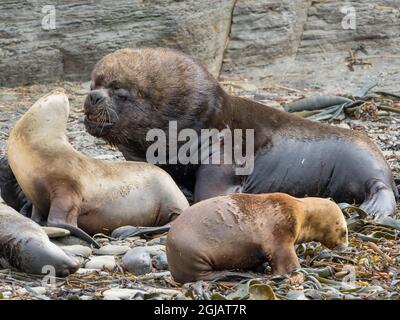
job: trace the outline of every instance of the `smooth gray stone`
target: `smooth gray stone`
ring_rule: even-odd
[[[143,275],[152,272],[152,261],[149,252],[146,247],[136,247],[131,249],[126,253],[122,259],[122,264],[125,269],[135,275]]]

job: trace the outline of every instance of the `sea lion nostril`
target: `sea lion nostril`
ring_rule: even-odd
[[[89,100],[92,105],[96,105],[101,102],[104,98],[104,94],[97,90],[93,90],[95,91],[91,91],[89,95]]]
[[[79,262],[74,259],[73,258],[73,262],[66,265],[64,269],[64,272],[67,276],[76,272],[80,267],[80,266]]]

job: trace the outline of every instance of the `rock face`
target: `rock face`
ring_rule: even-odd
[[[117,49],[127,47],[159,46],[175,48],[196,56],[205,64],[214,75],[218,74],[221,67],[224,47],[229,31],[234,0],[187,0],[183,1],[173,0],[156,0],[152,1],[136,0],[122,0],[110,5],[110,1],[102,0],[97,1],[65,0],[50,1],[40,0],[30,1],[2,0],[0,8],[0,85],[7,86],[31,83],[36,81],[49,82],[61,79],[70,80],[87,80],[94,65],[102,56]],[[55,7],[55,30],[51,25],[53,14],[52,8],[46,5],[51,4]]]
[[[397,91],[400,83],[400,73],[393,68],[399,63],[400,25],[399,0],[322,1],[300,0],[167,0],[163,1],[123,0],[112,6],[108,1],[59,0],[51,2],[55,10],[55,29],[46,30],[52,12],[46,0],[31,1],[3,0],[0,9],[0,85],[11,86],[36,82],[49,82],[61,79],[87,81],[94,64],[107,53],[126,47],[152,47],[159,46],[175,48],[195,56],[206,65],[213,75],[220,75],[222,79],[243,78],[265,85],[278,83],[295,87],[318,87],[327,92],[350,92],[368,81],[378,81],[381,89]],[[356,50],[359,46],[353,61],[347,61],[350,49]]]
[[[398,71],[393,70],[400,60],[400,17],[398,0],[379,0],[343,1],[331,0],[319,1],[297,0],[238,0],[233,13],[232,27],[221,74],[228,78],[237,77],[257,80],[264,85],[279,83],[296,87],[320,87],[327,92],[351,92],[368,81],[378,81],[380,88],[399,92],[400,76]],[[356,58],[360,58],[360,65],[348,66],[346,62],[350,49],[358,49],[361,45],[365,50],[356,51]]]

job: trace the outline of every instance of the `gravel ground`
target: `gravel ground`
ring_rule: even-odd
[[[19,273],[8,269],[0,270],[0,299],[80,299],[84,300],[97,299],[400,299],[400,231],[354,216],[347,220],[350,231],[350,247],[344,252],[333,252],[314,242],[297,246],[297,252],[303,268],[290,275],[279,277],[270,277],[268,265],[265,274],[249,274],[250,280],[214,282],[198,282],[182,286],[174,282],[162,261],[165,257],[165,235],[154,239],[129,238],[124,240],[112,239],[103,235],[97,235],[97,240],[105,246],[102,251],[91,251],[85,255],[75,252],[79,257],[82,267],[79,272],[65,279],[59,279],[53,284],[46,284],[42,278]],[[4,153],[8,133],[18,118],[40,97],[56,87],[63,87],[69,96],[71,107],[71,113],[68,128],[68,135],[71,142],[76,149],[87,155],[101,159],[116,160],[123,160],[122,155],[114,148],[88,134],[81,121],[83,101],[89,89],[89,83],[58,82],[60,83],[12,88],[0,88],[0,156]],[[381,99],[363,107],[354,117],[345,119],[332,124],[367,133],[382,150],[399,184],[400,176],[400,114],[379,111],[375,106],[383,104],[400,109],[400,101],[391,99]],[[239,95],[258,100],[268,105],[279,108],[280,104],[317,93],[276,86],[258,88],[246,83],[224,82],[225,87]],[[149,253],[149,273],[142,275],[134,275],[123,270],[122,257],[126,250],[143,246]],[[86,245],[73,237],[67,236],[53,240],[60,245]],[[100,256],[100,270],[88,267],[99,263]]]

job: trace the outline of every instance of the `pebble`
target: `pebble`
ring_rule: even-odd
[[[161,251],[165,252],[165,246],[163,245],[154,245],[150,246],[147,246],[145,247],[148,252],[152,255],[154,255]]]
[[[292,290],[287,293],[286,298],[289,300],[309,300],[305,295],[303,291],[297,290]]]
[[[127,300],[132,298],[137,294],[145,293],[145,291],[140,290],[136,289],[118,288],[113,288],[107,290],[103,292],[103,297],[107,300]]]
[[[161,236],[163,237],[159,237],[151,240],[147,242],[147,246],[161,245],[165,245],[166,243],[166,241],[167,237],[165,236]]]
[[[318,300],[319,300],[323,299],[322,292],[318,290],[312,289],[310,289],[306,291],[305,296],[311,299]]]
[[[98,255],[122,255],[126,253],[130,248],[129,246],[123,245],[114,245],[108,244],[98,249],[94,249],[93,252],[93,254]]]
[[[85,264],[85,268],[94,269],[101,269],[111,271],[116,267],[116,263],[115,258],[114,256],[108,256],[105,255],[101,256],[94,256]]]
[[[126,253],[122,259],[122,264],[125,269],[135,275],[143,275],[152,272],[152,268],[153,264],[159,270],[168,270],[168,264],[164,245],[154,245],[152,246],[143,246],[135,247],[131,249]]]
[[[167,257],[165,252],[157,252],[159,253],[154,256],[153,257],[152,262],[154,267],[158,270],[168,270],[168,264]]]
[[[99,269],[81,268],[76,271],[76,274],[84,275],[92,273],[97,273],[102,276],[106,276],[109,275],[108,273],[104,271],[100,271]]]
[[[157,295],[171,298],[172,297],[176,297],[182,295],[182,292],[178,290],[162,288],[158,288],[152,287],[154,288],[150,288],[146,289],[147,293],[146,292],[146,296],[155,295]]]
[[[134,241],[134,245],[137,246],[142,246],[146,244],[146,240],[144,239],[138,239]]]
[[[94,156],[93,158],[100,160],[115,160],[117,157],[114,155],[109,154],[106,154],[102,155]]]
[[[70,235],[70,231],[68,230],[56,227],[45,227],[43,226],[42,228],[50,239],[55,238],[65,237]]]
[[[351,129],[349,125],[347,123],[341,122],[342,123],[334,124],[334,126],[341,128],[347,129]]]
[[[125,238],[126,241],[133,242],[140,239],[140,237],[139,236],[135,236],[133,237],[129,237]]]
[[[5,104],[18,101],[20,98],[20,96],[16,93],[4,93],[1,95],[1,99],[0,101]]]
[[[21,288],[19,289],[15,292],[19,295],[24,295],[28,293],[28,292],[25,288]]]
[[[47,290],[46,287],[40,286],[36,287],[31,287],[30,289],[37,294],[43,295],[45,294]]]
[[[60,246],[61,249],[65,252],[75,256],[81,256],[87,258],[92,255],[92,251],[90,247],[79,245],[70,245],[68,246]]]
[[[149,251],[148,252],[147,247],[136,247],[131,249],[126,253],[122,259],[122,264],[125,269],[135,275],[143,275],[152,272],[152,263]]]

